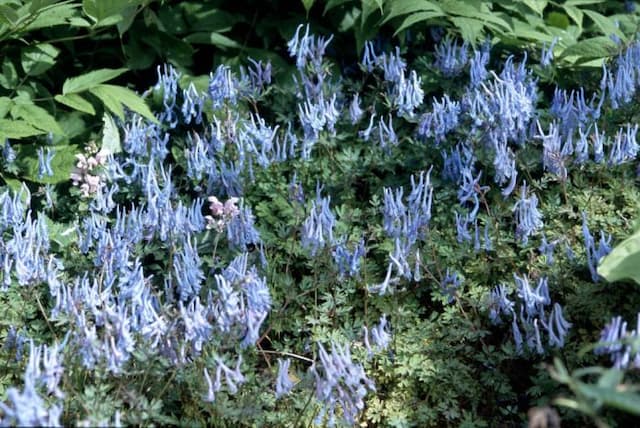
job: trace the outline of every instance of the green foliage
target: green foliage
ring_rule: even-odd
[[[598,269],[598,273],[610,282],[618,281],[622,279],[631,279],[640,285],[640,230],[636,230],[633,234],[616,246],[611,253],[604,257],[600,262]]]

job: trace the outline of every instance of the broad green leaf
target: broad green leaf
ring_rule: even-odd
[[[92,94],[99,98],[106,108],[113,113],[122,120],[124,120],[124,109],[120,100],[116,98],[112,92],[107,88],[101,85],[88,89]]]
[[[114,79],[127,71],[126,67],[118,69],[103,69],[95,70],[85,74],[75,77],[66,79],[63,85],[63,95],[71,93],[75,93],[84,91],[94,87],[104,82]]]
[[[562,29],[566,29],[570,24],[568,17],[563,13],[553,11],[548,14],[546,18],[546,23],[548,25]]]
[[[33,14],[52,5],[56,3],[56,0],[32,0],[30,5],[29,6],[29,12]]]
[[[381,14],[382,12],[381,6],[378,0],[361,0],[361,8],[362,12],[361,17],[361,26],[369,25],[371,24],[367,24],[367,21],[371,15],[379,11]]]
[[[106,113],[103,116],[103,133],[101,151],[109,154],[113,154],[120,153],[122,150],[119,132],[116,124],[111,116]]]
[[[55,60],[60,51],[52,45],[47,43],[41,43],[43,44],[32,45],[22,49],[21,54],[21,64],[25,73],[31,76],[39,75],[45,72],[55,64]]]
[[[8,97],[4,96],[0,98],[0,119],[4,118],[10,110],[13,105],[13,100]]]
[[[398,0],[389,3],[390,7],[383,22],[385,22],[398,16],[420,12],[438,12],[444,14],[443,10],[436,3],[425,0]]]
[[[39,135],[46,133],[45,131],[36,128],[32,126],[27,122],[23,120],[0,119],[0,140],[3,140],[5,138],[15,139],[28,137],[32,136]]]
[[[64,133],[54,118],[47,110],[32,103],[23,103],[21,102],[14,105],[11,110],[11,115],[16,119],[21,118],[34,127],[42,130],[46,132],[51,132],[58,135],[62,135]]]
[[[19,17],[16,11],[12,8],[6,5],[0,5],[0,21],[4,22],[11,27],[18,21]]]
[[[595,4],[603,3],[605,0],[566,0],[565,5],[574,6],[588,5]]]
[[[241,47],[236,41],[216,32],[199,32],[191,34],[184,38],[186,42],[198,44],[209,44],[220,47],[225,48],[237,48]]]
[[[71,93],[72,94],[60,95],[56,95],[55,100],[74,109],[93,115],[96,113],[93,105],[79,94]]]
[[[315,1],[316,0],[301,0],[301,1],[306,12],[308,14]]]
[[[542,16],[543,12],[546,7],[548,3],[548,0],[523,0],[523,3],[533,11],[540,16]]]
[[[451,17],[450,19],[456,27],[460,33],[464,40],[466,40],[470,42],[474,42],[480,39],[482,35],[482,30],[484,27],[484,22],[479,20],[463,17]]]
[[[611,282],[623,279],[631,279],[640,285],[640,229],[633,233],[630,237],[626,239],[615,247],[611,252],[600,261],[598,268],[598,273],[608,281]]]
[[[51,167],[53,171],[53,176],[49,176],[45,175],[39,179],[38,174],[38,157],[36,144],[20,144],[14,146],[17,152],[19,165],[22,173],[22,177],[34,182],[46,184],[53,184],[68,181],[71,173],[77,161],[75,157],[77,150],[75,146],[64,144],[60,144],[48,146],[54,155],[51,161]]]
[[[613,20],[592,10],[585,9],[584,12],[594,23],[605,36],[609,36],[614,34],[624,40],[626,39],[626,36],[622,33]]]
[[[565,12],[576,24],[579,28],[582,28],[584,12],[580,9],[577,7],[564,4],[562,6]]]
[[[615,53],[617,49],[617,45],[608,37],[601,36],[588,39],[585,39],[567,47],[561,54],[559,58],[567,58],[571,56],[576,56],[582,58],[590,58],[588,59],[607,57]]]
[[[508,31],[511,29],[509,24],[494,13],[488,12],[484,12],[481,7],[481,3],[471,2],[464,2],[457,0],[443,0],[441,3],[442,10],[449,14],[493,23]],[[476,31],[471,29],[460,29],[463,31],[472,33]]]
[[[25,32],[43,28],[47,28],[55,26],[67,25],[70,19],[77,14],[77,5],[70,1],[65,1],[47,7],[37,12],[36,18],[27,25],[23,30]]]
[[[130,89],[119,86],[106,84],[102,84],[93,90],[98,89],[105,91],[109,91],[114,98],[126,106],[132,111],[141,115],[152,121],[157,123],[157,120],[143,99],[136,93]]]
[[[333,9],[346,3],[350,3],[352,1],[350,0],[329,0],[325,2],[325,7],[323,13],[323,17],[329,11]]]
[[[65,248],[74,243],[77,239],[77,233],[76,226],[72,224],[57,222],[45,215],[45,220],[46,222],[50,240],[55,243],[61,248]]]
[[[5,56],[2,63],[2,67],[0,77],[0,85],[6,89],[14,89],[18,86],[19,78],[15,67],[9,56]]]
[[[105,25],[113,25],[122,20],[126,12],[129,7],[135,7],[141,3],[140,1],[124,0],[82,0],[82,6],[83,10],[86,15],[93,19],[98,26]]]
[[[640,395],[636,393],[628,391],[619,391],[597,386],[588,385],[580,383],[580,392],[602,403],[606,406],[618,409],[634,415],[640,415]]]
[[[438,18],[444,16],[444,14],[440,12],[435,12],[428,11],[422,12],[413,13],[406,17],[401,23],[398,27],[393,36],[395,36],[407,28],[408,28],[415,24],[428,21],[429,19]]]

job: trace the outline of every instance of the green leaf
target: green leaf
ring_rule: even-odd
[[[21,64],[25,73],[31,76],[37,76],[47,71],[55,64],[55,60],[60,51],[52,45],[47,43],[41,43],[43,44],[32,45],[22,49],[21,54]]]
[[[55,100],[74,109],[93,115],[96,113],[94,108],[92,104],[88,101],[78,94],[70,93],[72,94],[60,95],[55,95]]]
[[[106,108],[113,113],[122,120],[124,120],[124,109],[120,100],[114,97],[113,93],[109,91],[109,89],[102,86],[97,86],[90,89],[89,90],[92,94],[99,98]]]
[[[606,17],[596,12],[591,10],[585,9],[584,12],[594,23],[599,29],[605,37],[606,36],[615,35],[619,37],[623,40],[626,40],[626,36],[620,30],[612,19]]]
[[[81,92],[92,88],[102,83],[114,79],[129,70],[125,68],[121,68],[119,69],[103,69],[95,70],[85,74],[75,77],[66,79],[63,85],[63,95],[73,93]]]
[[[598,386],[600,387],[612,389],[617,387],[622,381],[624,376],[624,371],[612,368],[604,372],[602,376],[598,379]]]
[[[0,21],[4,22],[12,28],[19,19],[17,12],[12,8],[6,5],[0,5]]]
[[[143,2],[138,1],[125,0],[82,0],[82,7],[85,14],[94,20],[97,26],[103,26],[114,25],[122,21],[128,13],[128,9],[132,7],[135,8]]]
[[[38,157],[37,150],[38,146],[34,144],[20,144],[15,146],[17,153],[18,160],[22,173],[22,177],[34,182],[47,184],[55,184],[68,181],[76,162],[75,153],[77,153],[77,147],[67,144],[59,144],[48,147],[55,153],[51,161],[51,165],[54,175],[52,176],[44,176],[38,179]]]
[[[540,16],[542,16],[545,9],[548,3],[548,0],[523,0],[523,3],[537,14]]]
[[[52,115],[46,110],[32,103],[24,102],[19,102],[14,105],[11,110],[11,115],[16,119],[21,118],[34,127],[42,130],[46,132],[51,132],[58,135],[63,135],[64,133]]]
[[[417,12],[437,12],[444,14],[443,10],[435,3],[425,0],[398,0],[396,1],[390,2],[390,7],[383,22],[385,22],[398,16],[416,13]]]
[[[481,3],[477,2],[464,2],[457,0],[443,0],[441,4],[442,10],[449,14],[472,19],[489,22],[497,25],[510,32],[511,28],[510,25],[496,14],[491,12],[485,12],[482,10]],[[461,31],[468,31],[465,29],[461,29]],[[473,32],[473,30],[467,30]]]
[[[28,137],[32,136],[39,135],[46,133],[45,131],[36,128],[32,126],[27,122],[23,120],[0,119],[0,140],[6,138],[15,139]]]
[[[103,133],[101,151],[109,154],[113,154],[120,153],[122,150],[119,132],[116,124],[112,117],[106,113],[103,116]]]
[[[563,4],[562,6],[565,12],[576,24],[579,28],[582,28],[584,14],[582,10],[574,6]]]
[[[600,261],[598,268],[598,273],[608,281],[611,282],[623,279],[631,279],[640,285],[640,229],[633,233],[630,237],[626,239],[615,247],[611,252]]]
[[[605,0],[566,0],[565,5],[574,6],[588,5],[595,4],[603,3]]]
[[[101,100],[107,109],[114,113],[119,119],[124,120],[124,113],[123,104],[133,111],[147,118],[152,121],[157,123],[157,120],[143,99],[133,91],[127,88],[113,85],[101,84],[88,90]]]
[[[6,89],[14,89],[18,86],[19,78],[15,67],[9,56],[5,56],[2,63],[2,74],[0,74],[0,85]]]
[[[602,36],[582,40],[574,44],[567,47],[561,54],[559,58],[567,58],[571,56],[576,56],[579,58],[590,58],[588,59],[597,58],[608,57],[616,53],[617,45],[610,38]]]
[[[430,19],[436,18],[444,16],[444,14],[440,12],[433,12],[427,11],[425,12],[419,12],[413,13],[406,17],[398,27],[394,34],[394,36],[398,35],[399,33],[415,24],[428,21]]]
[[[548,25],[562,29],[566,29],[570,24],[569,20],[566,14],[554,11],[547,15],[546,21]]]
[[[466,40],[472,42],[474,42],[480,39],[482,35],[482,30],[484,26],[484,22],[479,20],[463,17],[450,17],[451,20],[458,30],[465,41]]]
[[[5,96],[1,97],[0,98],[0,119],[4,118],[10,110],[13,105],[13,100]]]
[[[240,48],[241,46],[235,41],[219,33],[215,32],[198,32],[189,35],[183,39],[187,42],[198,44],[209,44],[223,48]]]
[[[77,14],[77,5],[70,1],[60,2],[40,10],[35,14],[36,16],[23,30],[23,32],[33,31],[37,29],[46,28],[63,25],[67,25],[70,19]]]
[[[306,12],[308,14],[315,1],[316,0],[301,0],[301,1]]]

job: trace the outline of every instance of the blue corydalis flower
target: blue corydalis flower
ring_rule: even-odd
[[[468,62],[468,47],[466,41],[459,45],[457,40],[450,37],[445,37],[435,48],[435,59],[434,66],[446,77],[454,77],[460,74]]]
[[[296,58],[296,67],[301,70],[310,62],[318,69],[321,65],[326,48],[333,38],[333,34],[327,39],[321,36],[317,38],[309,33],[309,25],[300,24],[297,28],[295,34],[287,43],[289,55]],[[305,26],[305,33],[301,36],[300,30]]]
[[[276,400],[287,394],[293,389],[294,383],[290,379],[289,375],[290,359],[278,359],[278,371],[276,383]]]
[[[51,177],[55,174],[51,166],[51,162],[56,152],[47,147],[46,150],[42,147],[38,147],[37,151],[38,157],[38,178],[41,179],[46,175]]]
[[[600,276],[597,271],[597,267],[600,259],[607,255],[612,250],[611,243],[612,238],[611,235],[606,236],[602,230],[600,232],[600,240],[597,245],[589,229],[587,222],[587,213],[583,210],[582,215],[583,220],[582,227],[583,236],[585,241],[585,246],[588,266],[593,282],[599,282]]]
[[[621,316],[613,317],[610,323],[605,326],[601,333],[600,337],[599,346],[593,351],[598,355],[609,355],[614,367],[618,369],[636,368],[640,368],[640,353],[637,348],[636,344],[640,338],[640,314],[638,314],[637,319],[636,329],[631,331],[627,331],[627,322],[623,320]]]
[[[362,117],[364,113],[360,106],[359,94],[355,93],[350,104],[349,111],[350,118],[351,120],[351,124],[354,125],[359,122]]]
[[[421,119],[418,129],[418,135],[424,138],[434,138],[437,145],[445,140],[447,134],[458,127],[461,108],[459,103],[450,99],[446,94],[439,103],[436,99],[433,100],[432,111],[424,114]]]
[[[554,56],[553,50],[559,40],[559,37],[554,37],[551,43],[547,47],[546,42],[543,45],[541,53],[540,65],[543,67],[548,67],[553,62]]]
[[[521,188],[521,192],[520,199],[517,200],[513,208],[516,220],[516,234],[525,245],[528,241],[528,237],[532,235],[537,231],[543,227],[542,215],[538,209],[538,200],[536,195],[532,194],[527,198],[527,186],[525,181]]]

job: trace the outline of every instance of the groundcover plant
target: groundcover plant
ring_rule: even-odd
[[[377,39],[366,42],[356,67],[346,70],[331,60],[332,35],[317,35],[308,24],[300,24],[285,46],[296,71],[279,86],[271,82],[275,70],[269,62],[249,60],[238,68],[220,64],[206,79],[191,79],[169,64],[157,67],[157,83],[142,95],[150,109],[133,102],[107,107],[123,114],[104,114],[101,136],[75,155],[73,170],[57,170],[55,145],[39,145],[35,167],[40,180],[62,173],[68,181],[36,187],[10,182],[0,194],[0,258],[4,328],[1,424],[23,426],[165,424],[224,426],[372,426],[519,425],[528,419],[582,425],[591,417],[597,424],[624,424],[640,411],[633,370],[640,367],[636,319],[640,297],[632,283],[606,284],[597,265],[632,228],[637,206],[637,88],[640,83],[640,42],[611,39],[620,55],[592,71],[582,87],[562,87],[536,77],[553,67],[555,41],[539,50],[493,53],[491,39],[474,46],[442,33],[432,54],[420,57]],[[6,138],[1,152],[3,172],[22,168],[16,142]]]

